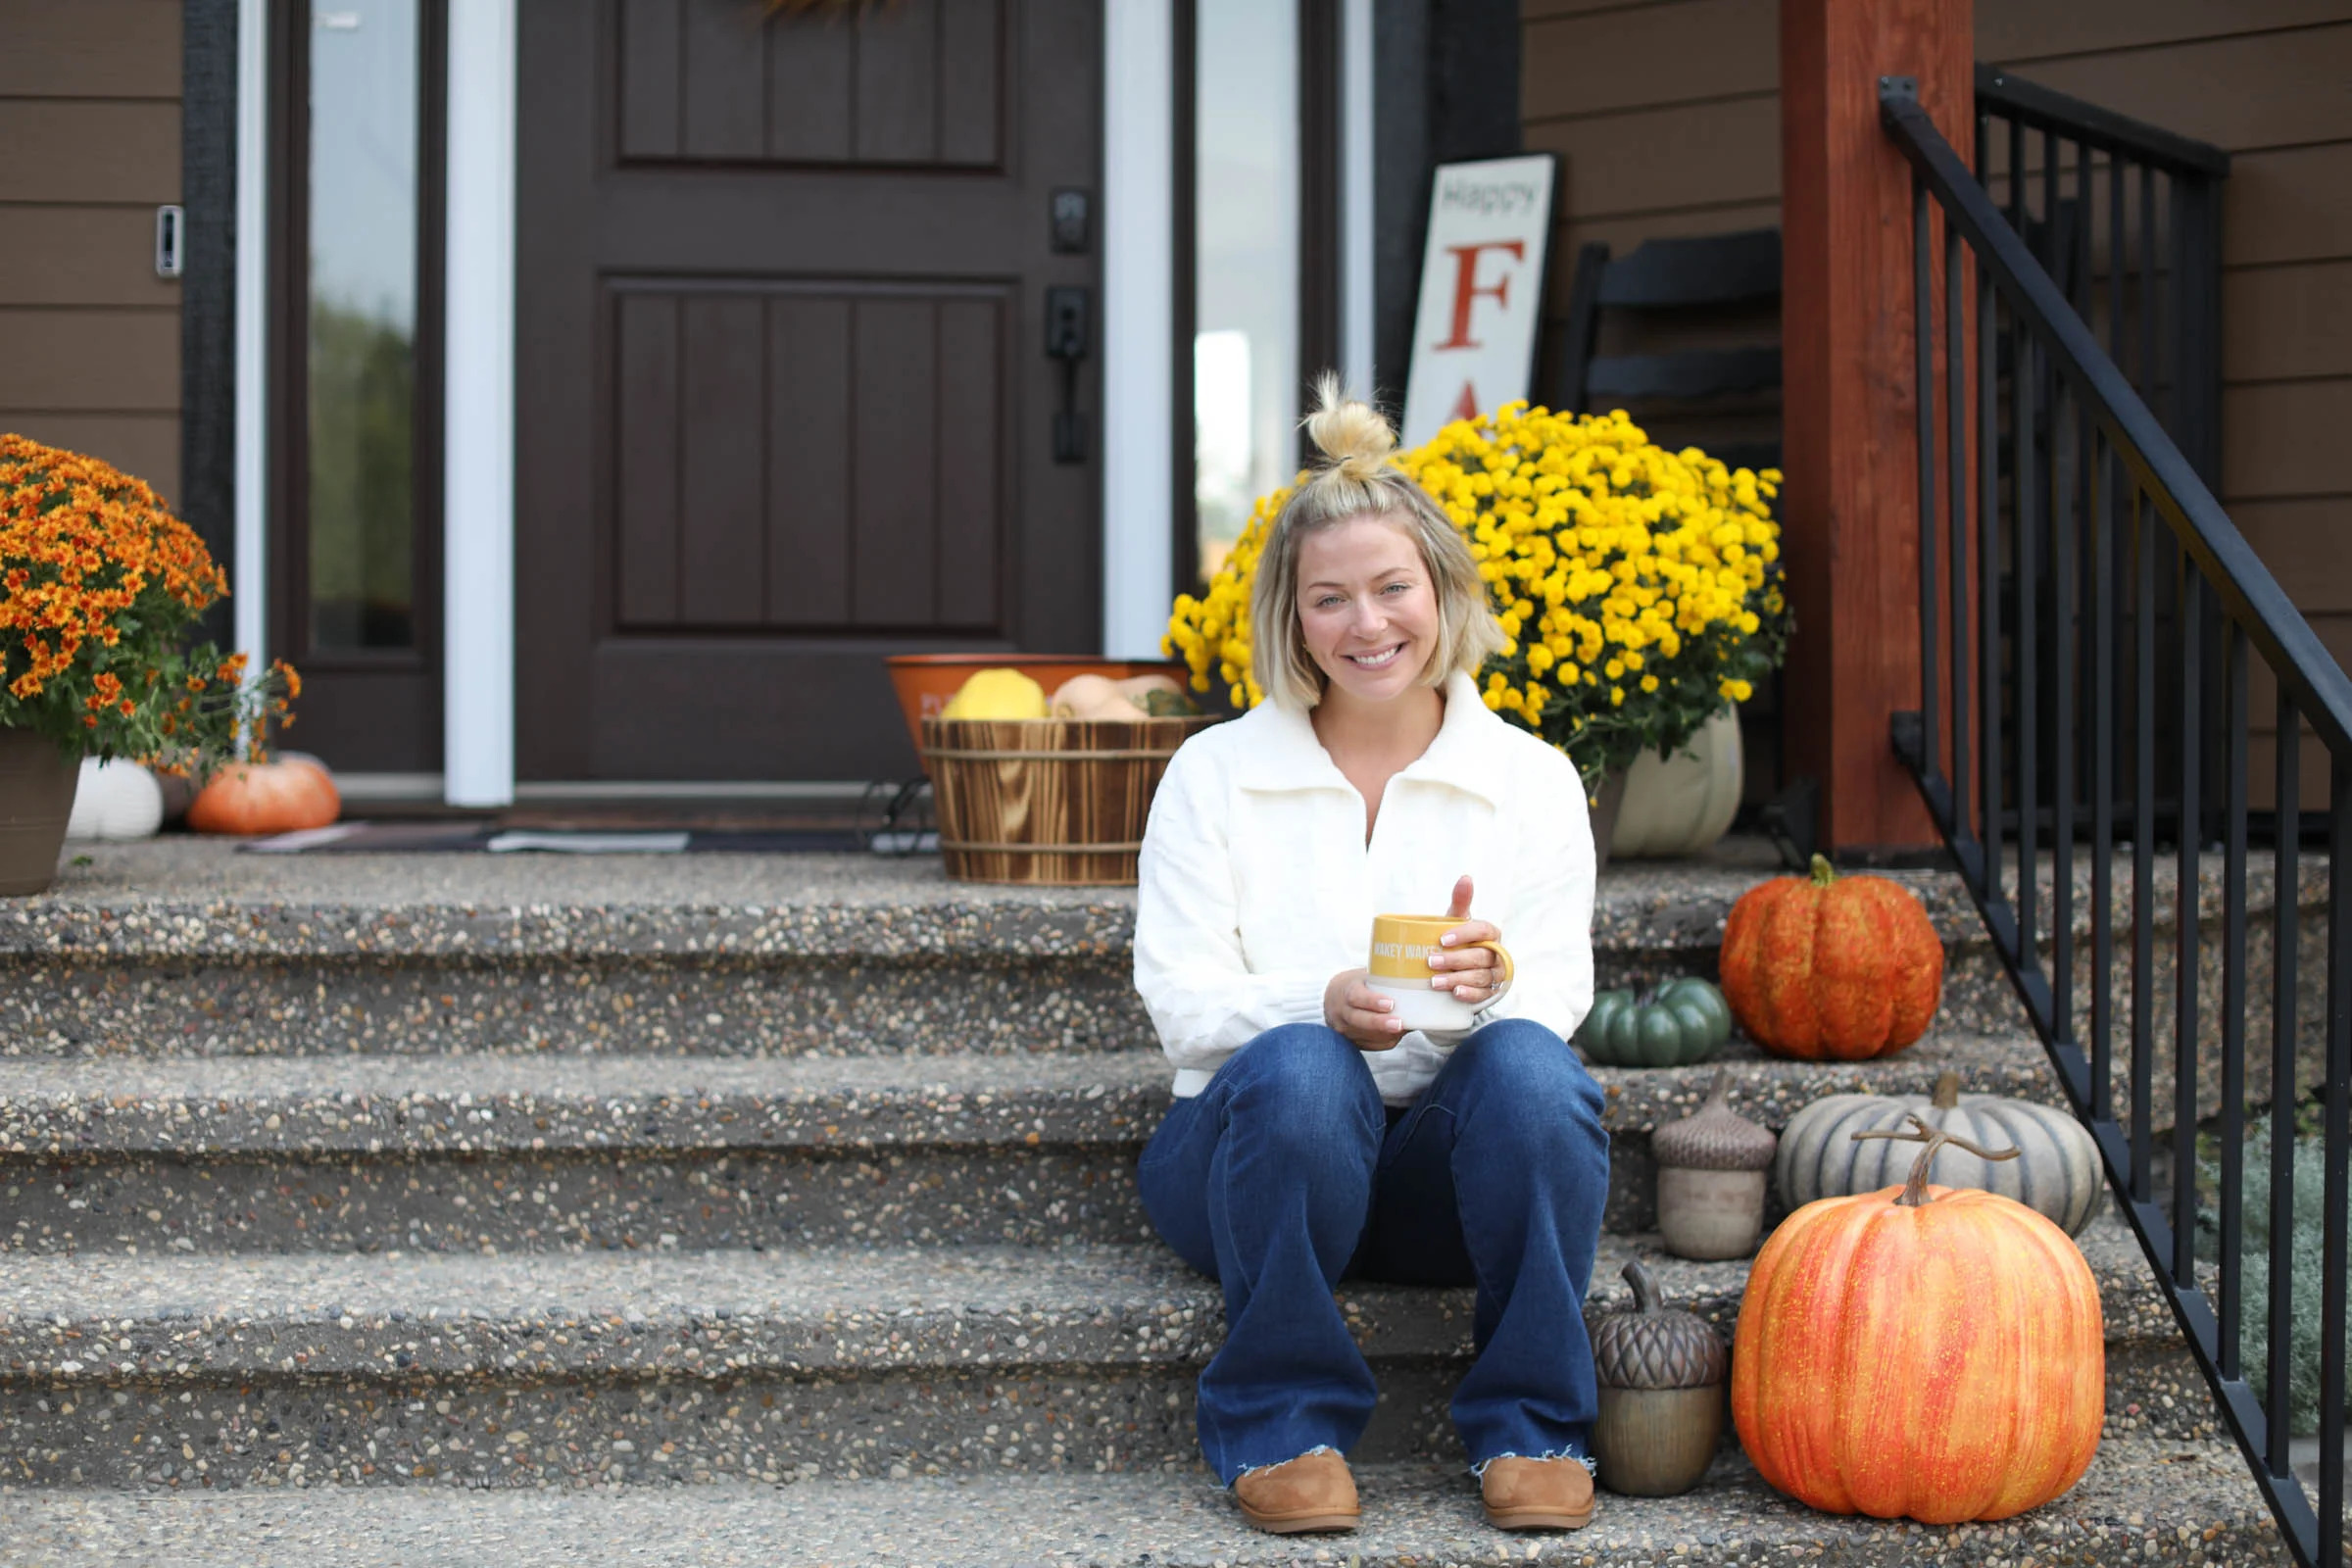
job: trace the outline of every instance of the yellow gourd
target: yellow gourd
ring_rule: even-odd
[[[1050,715],[1044,689],[1036,680],[1016,670],[1003,667],[979,670],[966,680],[941,711],[943,719],[1005,720],[1042,719]]]

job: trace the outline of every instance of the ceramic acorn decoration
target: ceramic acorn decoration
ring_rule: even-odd
[[[1596,1315],[1590,1327],[1600,1401],[1592,1437],[1599,1483],[1617,1493],[1661,1497],[1688,1492],[1702,1479],[1715,1453],[1724,1427],[1729,1349],[1717,1330],[1690,1312],[1669,1309],[1650,1271],[1637,1258],[1622,1270],[1636,1298],[1634,1310]]]
[[[1670,1252],[1690,1259],[1725,1259],[1747,1256],[1754,1249],[1761,1231],[1770,1167],[1778,1145],[1774,1133],[1731,1109],[1727,1100],[1728,1072],[1719,1068],[1707,1099],[1696,1113],[1661,1127],[1651,1135],[1650,1148],[1657,1166],[1658,1226]]]
[[[2080,1236],[2097,1210],[2104,1185],[2097,1148],[2087,1131],[2067,1112],[2047,1105],[1987,1095],[1963,1095],[1957,1072],[1946,1070],[1931,1096],[1836,1095],[1809,1103],[1792,1117],[1781,1142],[1775,1173],[1783,1200],[1792,1210],[1821,1198],[1848,1196],[1900,1184],[1911,1155],[1884,1141],[1854,1141],[1852,1132],[1900,1130],[1915,1115],[1931,1126],[1998,1150],[2014,1151],[2017,1157],[1986,1160],[1954,1146],[1939,1152],[1931,1174],[1938,1185],[1978,1188],[2011,1197],[2043,1214],[2071,1236]]]

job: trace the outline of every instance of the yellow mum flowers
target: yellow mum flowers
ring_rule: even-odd
[[[1772,504],[1780,472],[1730,468],[1694,448],[1667,453],[1621,411],[1604,416],[1556,415],[1516,402],[1479,419],[1448,424],[1429,443],[1395,460],[1438,501],[1468,541],[1509,645],[1480,671],[1486,705],[1569,753],[1591,787],[1645,750],[1677,751],[1723,703],[1747,700],[1757,679],[1779,664],[1789,629]],[[1290,492],[1278,491],[1258,501],[1250,523],[1203,596],[1179,595],[1162,648],[1190,667],[1196,691],[1221,687],[1237,709],[1254,706],[1263,696],[1250,677],[1250,594],[1267,529]]]

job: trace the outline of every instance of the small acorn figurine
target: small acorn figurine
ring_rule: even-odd
[[[1657,1170],[1657,1221],[1668,1250],[1684,1258],[1713,1260],[1746,1257],[1755,1250],[1761,1230],[1768,1177],[1778,1144],[1773,1132],[1734,1112],[1727,1103],[1727,1072],[1719,1067],[1709,1097],[1696,1113],[1659,1128],[1649,1140]]]
[[[1600,1401],[1592,1438],[1599,1482],[1612,1491],[1630,1495],[1664,1496],[1687,1493],[1701,1480],[1711,1462],[1724,1428],[1729,1350],[1720,1333],[1692,1313],[1668,1309],[1650,1270],[1637,1258],[1622,1270],[1635,1295],[1635,1309],[1598,1315],[1590,1326]]]

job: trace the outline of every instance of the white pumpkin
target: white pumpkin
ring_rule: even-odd
[[[1852,1138],[1855,1132],[1902,1130],[1912,1115],[1990,1151],[2019,1150],[2017,1158],[1991,1161],[1947,1145],[1936,1154],[1928,1179],[1938,1186],[1986,1190],[2018,1200],[2058,1224],[2069,1236],[2079,1235],[2095,1212],[2104,1182],[2096,1146],[2088,1132],[2065,1109],[2001,1097],[1960,1094],[1957,1072],[1945,1071],[1932,1096],[1836,1095],[1800,1108],[1782,1136],[1775,1163],[1775,1183],[1790,1210],[1824,1198],[1854,1196],[1903,1184],[1920,1151],[1917,1142]]]
[[[1742,787],[1742,760],[1737,707],[1727,704],[1710,717],[1682,752],[1662,760],[1654,751],[1643,751],[1629,769],[1609,850],[1613,858],[1670,858],[1698,853],[1713,845],[1729,828],[1740,804]]]
[[[66,835],[70,839],[119,841],[137,840],[155,836],[164,817],[164,793],[154,776],[134,761],[81,760],[78,784]]]

